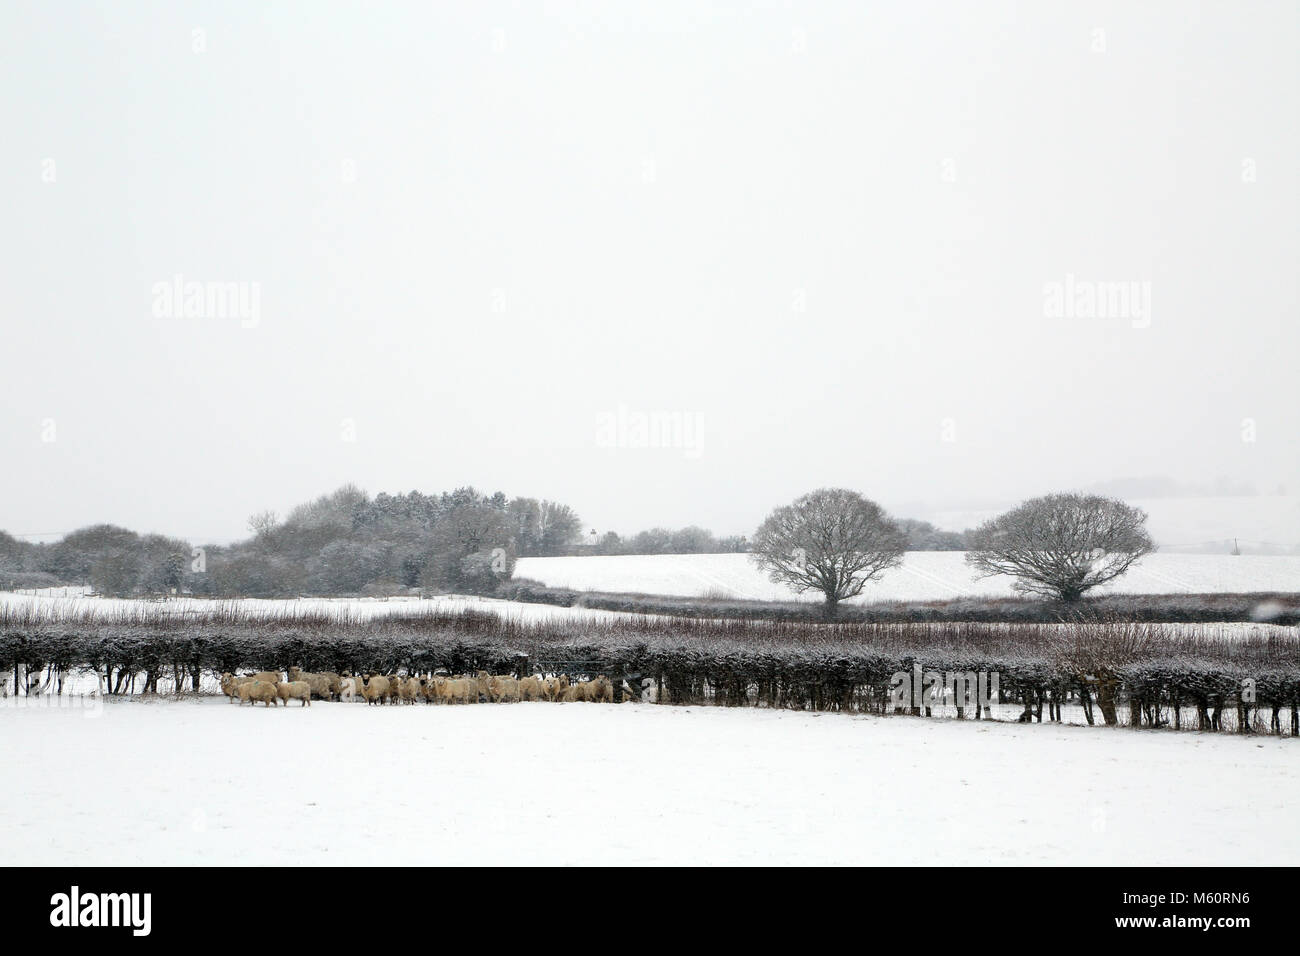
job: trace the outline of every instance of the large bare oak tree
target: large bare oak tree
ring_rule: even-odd
[[[1087,591],[1123,575],[1137,560],[1156,549],[1145,528],[1146,512],[1116,499],[1093,495],[1055,494],[1029,500],[972,531],[966,561],[984,577],[1006,573],[1017,579],[1012,588],[1024,593],[1045,595],[1069,603],[1077,602]]]
[[[814,589],[824,594],[826,618],[834,618],[840,601],[860,595],[866,583],[901,562],[907,543],[906,535],[875,503],[848,489],[819,489],[773,511],[756,532],[752,544],[752,559],[768,573],[773,582],[787,585],[800,594]]]

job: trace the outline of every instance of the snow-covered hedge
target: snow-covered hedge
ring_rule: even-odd
[[[1184,710],[1196,715],[1192,725],[1218,730],[1227,711],[1234,726],[1300,734],[1300,638],[1284,631],[1232,637],[1128,623],[1080,622],[1054,625],[924,624],[812,624],[657,618],[559,619],[526,623],[493,614],[435,611],[425,615],[345,622],[330,617],[262,618],[244,612],[186,617],[144,612],[108,619],[86,613],[58,618],[0,611],[0,666],[19,690],[19,673],[58,676],[91,669],[103,677],[110,693],[157,689],[161,677],[171,686],[198,687],[201,675],[298,666],[311,670],[425,673],[515,670],[527,656],[529,669],[633,676],[654,681],[660,702],[837,710],[885,713],[896,709],[890,690],[896,674],[923,671],[998,674],[999,701],[1023,704],[1025,720],[1058,719],[1063,704],[1081,703],[1089,720],[1138,726],[1189,726]]]

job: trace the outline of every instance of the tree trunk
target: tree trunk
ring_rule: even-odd
[[[823,607],[823,616],[826,621],[834,621],[837,616],[839,599],[830,595],[826,595]]]
[[[1118,723],[1115,696],[1116,684],[1113,678],[1104,676],[1099,678],[1097,686],[1097,704],[1102,713],[1105,725],[1115,727]]]

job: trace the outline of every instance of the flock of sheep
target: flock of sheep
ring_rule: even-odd
[[[342,675],[333,672],[309,673],[292,666],[283,679],[281,673],[265,671],[238,677],[226,672],[221,676],[221,689],[231,700],[254,705],[259,701],[270,707],[296,699],[309,707],[312,699],[351,701],[362,699],[369,704],[429,702],[446,704],[457,703],[538,701],[595,702],[615,703],[612,681],[604,675],[588,680],[571,682],[567,674],[556,677],[492,675],[482,670],[471,676],[452,676]]]

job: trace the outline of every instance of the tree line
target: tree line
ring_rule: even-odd
[[[718,536],[700,526],[688,526],[678,529],[655,527],[624,538],[610,531],[596,540],[595,553],[606,555],[627,555],[737,553],[751,551],[751,539],[744,535]],[[962,551],[967,549],[971,531],[957,532],[941,530],[930,522],[907,518],[895,520],[906,539],[906,551]]]
[[[418,589],[487,593],[511,575],[518,556],[562,554],[580,537],[581,520],[570,506],[546,500],[481,493],[470,486],[439,494],[378,494],[373,498],[352,484],[293,508],[283,519],[266,510],[249,518],[250,538],[230,545],[195,547],[185,540],[103,524],[80,529],[51,544],[26,543],[0,531],[0,587],[12,589],[89,584],[98,594],[117,596],[187,593],[199,596],[289,597],[304,594],[389,595]]]

